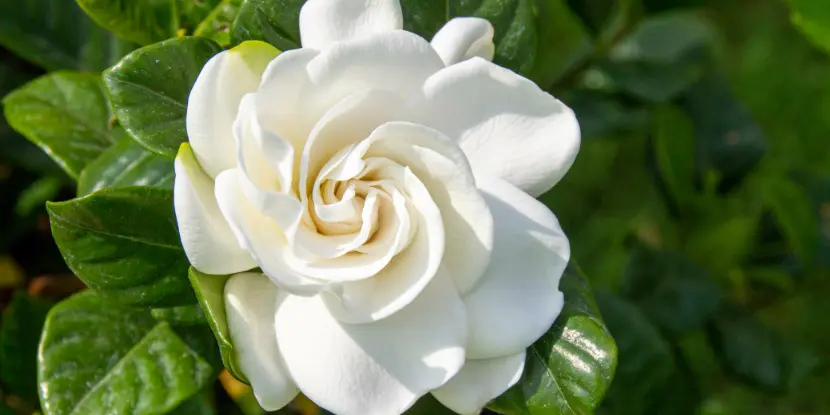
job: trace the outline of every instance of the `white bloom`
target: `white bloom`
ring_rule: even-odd
[[[534,198],[554,185],[572,164],[580,143],[579,128],[572,111],[525,78],[491,63],[493,29],[485,20],[470,18],[451,20],[430,42],[403,30],[399,0],[309,0],[300,15],[303,48],[280,53],[262,42],[247,42],[212,58],[202,71],[190,95],[186,122],[190,143],[183,145],[176,160],[175,207],[183,245],[193,267],[208,274],[235,274],[225,287],[226,309],[239,364],[264,409],[283,407],[300,391],[320,406],[339,415],[385,415],[402,413],[427,392],[458,413],[473,413],[515,383],[522,373],[526,349],[550,327],[564,303],[557,285],[570,256],[568,241],[553,214]]]

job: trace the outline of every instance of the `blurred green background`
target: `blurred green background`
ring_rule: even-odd
[[[556,213],[571,240],[573,255],[597,289],[597,300],[621,352],[616,378],[599,413],[604,414],[830,414],[830,319],[830,104],[830,48],[830,10],[830,2],[818,0],[553,0],[536,11],[550,16],[550,23],[537,29],[548,38],[539,48],[551,48],[553,58],[530,76],[575,110],[583,128],[582,151],[568,176],[542,199]],[[47,156],[0,121],[0,305],[5,310],[0,328],[0,388],[4,402],[20,414],[37,410],[35,355],[43,319],[50,304],[84,287],[69,272],[51,238],[43,202],[74,197],[74,184]],[[2,0],[0,23],[0,96],[51,69],[101,70],[130,45],[105,40],[70,0],[51,2],[55,18],[48,21],[26,20],[27,31],[19,31],[21,19],[34,19],[26,8],[37,2]],[[825,14],[827,25],[814,24],[812,14]]]

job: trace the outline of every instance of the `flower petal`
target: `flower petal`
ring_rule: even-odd
[[[446,238],[445,252],[442,264],[446,267],[462,295],[472,289],[486,268],[493,245],[493,218],[486,203],[476,187],[475,180],[466,157],[454,142],[436,130],[406,122],[391,122],[378,127],[369,138],[374,141],[367,153],[367,157],[386,157],[408,167],[424,185],[441,212]]]
[[[188,99],[186,124],[189,140],[199,162],[210,177],[216,177],[221,171],[235,166],[232,126],[241,100],[244,95],[257,89],[263,72],[268,62],[278,55],[279,51],[272,46],[260,41],[247,41],[230,50],[219,53],[208,61],[197,78]]]
[[[426,102],[416,113],[423,115],[423,123],[439,130],[450,137],[457,138],[461,147],[468,157],[475,173],[484,172],[501,178],[535,196],[544,193],[563,177],[574,161],[580,145],[580,130],[573,111],[528,80],[506,69],[480,58],[474,58],[448,67],[429,78],[424,87]]]
[[[436,277],[417,299],[408,306],[386,319],[369,324],[353,325],[342,323],[333,317],[319,297],[307,297],[287,296],[278,307],[276,317],[277,340],[290,374],[302,392],[318,405],[339,415],[383,415],[403,413],[422,395],[442,385],[458,372],[463,364],[466,326],[463,306],[447,276],[441,275]]]
[[[450,20],[433,37],[431,44],[447,66],[455,64],[477,56],[492,62],[495,49],[493,41],[494,30],[490,22],[485,19],[473,17],[463,17]]]
[[[478,184],[489,206],[495,220],[495,240],[489,266],[476,289],[463,298],[469,317],[469,340],[467,349],[468,357],[472,359],[490,358],[514,354],[528,347],[548,330],[562,309],[563,295],[558,288],[560,279],[570,258],[570,248],[568,240],[552,212],[541,203],[514,186],[502,180],[483,176],[477,176]]]
[[[332,43],[370,34],[400,29],[403,27],[402,9],[398,0],[309,0],[303,6],[299,17],[302,48],[322,49]]]
[[[276,286],[261,273],[240,273],[230,278],[225,285],[226,310],[231,338],[237,353],[236,358],[242,371],[250,383],[260,406],[269,411],[280,409],[291,401],[299,392],[296,386],[289,376],[278,348],[274,326],[275,314],[278,296]]]
[[[489,401],[498,397],[519,381],[524,369],[526,353],[524,350],[516,354],[497,358],[476,360],[467,360],[459,373],[443,386],[432,391],[433,396],[446,407],[460,414],[479,414],[483,408]]]
[[[256,264],[248,252],[239,245],[228,224],[222,216],[214,196],[212,179],[201,169],[189,145],[185,142],[180,148],[175,161],[174,207],[182,244],[189,261],[195,268],[204,273],[221,275],[239,272],[254,268]]]

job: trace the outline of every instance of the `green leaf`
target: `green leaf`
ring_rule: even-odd
[[[147,187],[129,187],[114,189],[104,189],[90,195],[64,202],[47,204],[54,239],[70,269],[88,285],[106,298],[128,305],[163,307],[195,303],[187,278],[188,261],[181,246],[173,208],[172,191]]]
[[[694,197],[695,189],[695,153],[694,128],[687,116],[678,108],[668,105],[660,105],[653,112],[653,122],[651,143],[661,184],[665,186],[673,201],[681,206],[685,205]]]
[[[153,152],[173,158],[178,150],[179,145],[187,140],[185,121],[187,100],[191,89],[204,64],[214,55],[221,51],[221,47],[211,40],[198,37],[185,37],[166,41],[139,49],[126,56],[119,64],[104,72],[103,78],[110,95],[114,109],[120,123],[138,143]]]
[[[0,329],[0,377],[6,390],[30,403],[36,403],[38,398],[37,366],[37,352],[41,331],[48,312],[53,304],[41,299],[33,298],[22,292],[17,292],[4,312]]]
[[[157,155],[146,150],[129,137],[124,137],[115,145],[102,154],[82,171],[78,179],[78,195],[82,196],[104,188],[114,188],[134,186],[151,186],[172,189],[174,177],[173,160]]]
[[[639,98],[649,101],[664,102],[670,100],[691,86],[704,72],[708,50],[714,36],[712,26],[696,14],[688,13],[669,13],[653,17],[644,21],[631,33],[610,50],[606,61],[602,62],[599,67],[619,88]]]
[[[84,167],[117,141],[109,127],[110,107],[99,76],[72,72],[55,72],[36,79],[6,96],[3,101],[5,117],[13,128],[41,148],[72,177],[76,178]]]
[[[271,44],[281,50],[294,49],[300,47],[299,18],[300,9],[306,0],[244,0],[232,25],[231,36],[232,45],[236,45],[247,40],[260,40]]]
[[[787,0],[791,9],[791,18],[794,25],[807,37],[816,45],[830,52],[830,8],[824,0]]]
[[[405,412],[406,415],[455,415],[455,412],[445,407],[432,396],[432,394],[426,394],[417,401],[410,409]]]
[[[560,99],[574,110],[580,125],[582,136],[586,138],[595,138],[602,135],[622,132],[637,131],[647,126],[650,118],[649,112],[643,107],[624,103],[614,97],[598,92],[575,89],[566,92]]]
[[[632,254],[623,276],[622,294],[630,298],[643,310],[645,314],[661,328],[672,334],[679,334],[702,326],[720,306],[724,296],[719,288],[711,279],[708,272],[682,256],[671,252],[656,251],[643,247],[638,247]]]
[[[232,375],[241,381],[247,383],[247,379],[237,364],[235,358],[235,350],[230,335],[225,308],[224,287],[231,275],[211,275],[202,273],[191,266],[189,273],[189,278],[206,318],[218,344],[223,364]]]
[[[64,179],[60,177],[49,176],[45,176],[36,180],[17,196],[17,200],[15,206],[15,213],[19,216],[24,217],[29,215],[37,209],[42,207],[46,202],[57,198],[61,189],[64,184]]]
[[[728,314],[726,312],[710,325],[709,332],[713,345],[720,357],[727,373],[755,387],[774,392],[785,392],[792,389],[816,368],[819,358],[807,349],[769,328],[756,319],[742,314],[738,310]]]
[[[538,33],[538,48],[533,66],[529,73],[529,77],[543,89],[548,88],[563,76],[571,71],[581,63],[588,59],[593,51],[593,42],[584,25],[580,20],[569,8],[565,0],[536,0],[537,11],[535,23]]]
[[[166,321],[172,325],[187,326],[193,326],[206,325],[208,324],[204,314],[199,304],[190,304],[180,306],[164,308],[156,308],[151,310],[151,315],[158,320]]]
[[[697,166],[701,173],[711,169],[720,174],[722,180],[719,185],[719,190],[726,191],[739,184],[749,171],[758,163],[765,152],[765,145],[762,131],[746,108],[733,97],[725,80],[715,73],[708,73],[682,97],[681,103],[695,126]]]
[[[201,393],[183,402],[175,409],[167,413],[167,415],[216,415],[217,411],[208,393]]]
[[[623,415],[644,413],[653,397],[653,391],[661,387],[670,377],[674,368],[673,358],[668,344],[658,330],[636,307],[625,300],[607,291],[599,291],[596,297],[598,305],[606,323],[619,348],[619,361],[613,383],[602,405],[602,413]]]
[[[819,225],[817,216],[813,209],[812,202],[802,187],[785,177],[771,176],[766,178],[761,182],[763,199],[766,205],[770,210],[775,221],[781,230],[788,244],[801,261],[808,265],[812,262],[819,244]]]
[[[174,36],[178,28],[178,21],[174,0],[76,0],[83,10],[97,23],[102,27],[124,39],[143,45],[158,42]]]
[[[529,74],[534,67],[537,45],[537,28],[533,0],[490,0],[442,1],[430,0],[426,1],[404,0],[402,4],[404,19],[404,27],[430,40],[434,34],[446,22],[454,17],[471,16],[485,18],[493,24],[495,49],[494,63],[524,74]],[[563,27],[558,29],[566,30],[571,29]]]
[[[239,10],[242,0],[224,0],[214,8],[214,10],[195,28],[194,35],[210,38],[225,48],[231,44],[230,31],[231,25]]]
[[[192,33],[199,24],[206,19],[219,7],[223,0],[175,0],[179,17],[179,27],[187,33]]]
[[[26,1],[0,1],[0,44],[32,63],[48,70],[73,69],[98,71],[108,67],[134,48],[131,44],[112,35],[97,26],[89,19],[75,2],[70,0],[24,0]]]
[[[564,308],[550,330],[528,349],[524,372],[520,382],[491,403],[489,407],[499,413],[540,415],[555,414],[593,414],[605,395],[612,381],[617,364],[617,346],[604,324],[595,303],[587,278],[572,264],[563,275],[560,286],[565,298]]]
[[[155,321],[148,312],[109,303],[91,292],[84,292],[62,302],[52,309],[47,319],[40,346],[38,374],[43,409],[46,415],[115,414],[161,414],[167,412],[198,392],[212,380],[215,373],[214,369],[176,334],[167,323]]]

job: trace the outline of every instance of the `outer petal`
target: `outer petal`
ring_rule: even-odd
[[[302,46],[306,48],[323,49],[331,43],[380,32],[402,29],[403,25],[402,10],[398,0],[308,0],[300,12],[300,27]]]
[[[573,112],[559,101],[540,89],[531,81],[481,58],[474,58],[448,67],[429,78],[424,87],[426,98],[425,106],[415,113],[424,114],[423,123],[438,129],[450,137],[457,137],[461,147],[467,155],[475,173],[484,172],[501,178],[533,195],[544,193],[563,177],[574,161],[580,145],[580,130]]]
[[[369,324],[348,325],[333,318],[320,298],[288,296],[278,308],[276,322],[277,340],[290,373],[302,392],[318,405],[339,415],[386,415],[403,413],[422,395],[442,385],[457,373],[463,364],[466,326],[463,306],[446,275],[436,277],[417,299],[408,306],[386,319]]]
[[[519,381],[524,369],[526,352],[523,350],[516,354],[492,359],[468,360],[456,376],[443,386],[432,391],[433,396],[446,407],[460,414],[479,414],[487,402],[498,397]]]
[[[495,49],[493,41],[494,30],[490,22],[485,19],[472,17],[454,18],[448,22],[436,33],[431,42],[432,45],[447,66],[452,65],[477,56],[492,62]]]
[[[272,46],[260,41],[248,41],[228,51],[219,53],[208,61],[193,86],[188,101],[186,124],[189,140],[198,160],[209,176],[214,177],[224,170],[235,166],[234,143],[232,128],[241,99],[247,93],[254,92],[259,85],[263,71],[270,60],[280,52]]]
[[[184,249],[190,263],[198,270],[208,274],[227,274],[239,272],[257,267],[255,263],[248,252],[239,245],[228,224],[222,216],[214,196],[212,179],[202,171],[189,145],[185,142],[180,148],[175,163],[174,206],[180,235]]]
[[[476,289],[464,298],[469,318],[469,339],[467,351],[469,358],[480,359],[511,355],[527,348],[550,328],[563,307],[563,295],[558,288],[560,279],[570,258],[570,245],[555,216],[541,203],[515,187],[499,179],[477,176],[478,184],[489,206],[495,220],[494,247],[489,266]]]
[[[232,340],[238,353],[236,357],[243,372],[250,382],[260,406],[269,411],[274,411],[288,404],[298,393],[298,389],[288,374],[277,345],[274,323],[278,295],[276,286],[261,273],[243,273],[235,275],[229,279],[225,286],[226,311]]]

